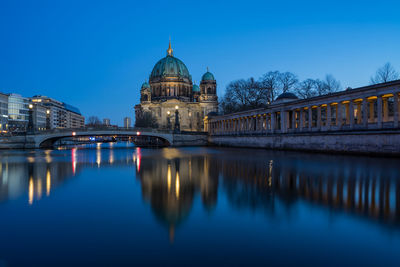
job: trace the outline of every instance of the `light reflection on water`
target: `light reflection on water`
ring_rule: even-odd
[[[5,151],[0,152],[0,228],[8,230],[0,232],[0,260],[14,264],[33,263],[17,257],[17,253],[33,254],[21,233],[31,236],[40,236],[43,241],[37,241],[39,248],[54,252],[53,258],[40,257],[40,253],[34,256],[35,264],[84,263],[182,263],[194,256],[200,257],[195,263],[291,264],[310,263],[329,265],[346,263],[395,264],[400,262],[394,252],[400,244],[400,190],[399,159],[392,159],[265,151],[257,150],[202,148],[185,148],[145,149],[109,144],[96,144],[91,147],[64,148],[59,150]],[[62,249],[70,239],[59,232],[69,228],[70,224],[74,226],[71,235],[75,237],[70,259],[60,251],[55,252],[54,242]],[[90,234],[98,243],[92,244],[96,251],[84,253]],[[330,249],[336,256],[326,263],[325,253]],[[148,258],[148,248],[164,258]],[[278,252],[284,250],[293,253],[292,257],[283,257]],[[48,230],[56,229],[58,239],[53,239]],[[202,258],[201,253],[220,251]],[[30,221],[34,222],[35,228],[29,231]],[[347,254],[351,248],[353,255]]]

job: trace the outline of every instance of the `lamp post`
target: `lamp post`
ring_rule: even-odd
[[[50,109],[47,109],[46,112],[46,130],[50,130],[51,126],[50,128]]]
[[[29,104],[29,110],[28,114],[29,114],[28,122],[27,133],[33,133],[34,128],[33,121],[33,104]]]
[[[170,111],[167,111],[167,129],[170,130],[171,128],[170,113]]]
[[[180,108],[176,105],[175,108],[175,122],[174,131],[175,133],[179,133],[180,131],[179,113],[178,109]]]

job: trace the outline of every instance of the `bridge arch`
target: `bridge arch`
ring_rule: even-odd
[[[35,136],[35,147],[38,148],[50,147],[54,145],[55,142],[59,140],[64,138],[75,137],[100,136],[116,136],[120,137],[124,136],[127,137],[142,136],[155,137],[159,138],[163,140],[167,146],[171,146],[173,143],[173,135],[170,133],[165,133],[146,131],[138,131],[130,130],[132,131],[122,130],[87,130],[83,131],[67,131],[51,133],[46,133],[40,134]]]

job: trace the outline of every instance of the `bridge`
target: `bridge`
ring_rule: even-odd
[[[7,137],[0,141],[0,148],[42,148],[51,147],[59,140],[69,138],[102,136],[125,137],[135,137],[139,136],[150,137],[154,137],[163,140],[166,146],[186,146],[207,145],[207,133],[203,132],[185,132],[175,133],[169,130],[161,130],[142,128],[78,128],[76,129],[56,129],[44,131],[39,131],[24,135]]]

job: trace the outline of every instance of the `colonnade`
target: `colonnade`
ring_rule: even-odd
[[[341,92],[323,96],[302,100],[297,100],[286,102],[275,102],[265,109],[260,109],[225,115],[212,118],[208,121],[207,129],[210,134],[220,135],[243,134],[257,134],[330,131],[374,129],[395,128],[399,128],[399,122],[400,106],[399,102],[400,84],[399,80],[397,86],[384,87],[384,84],[348,90]]]

